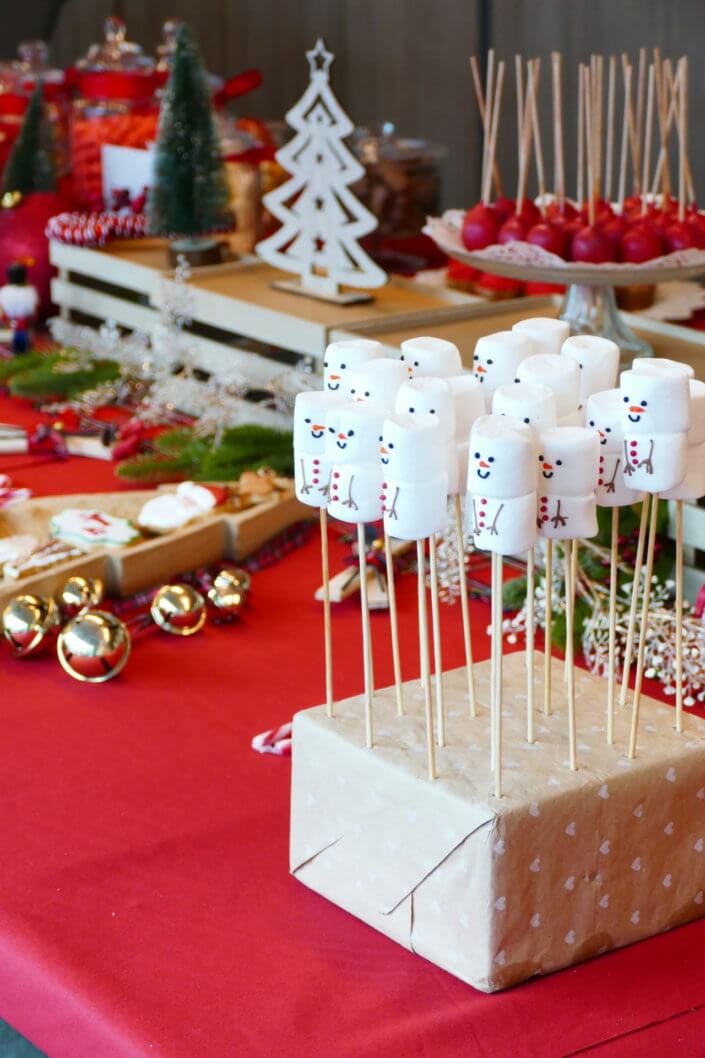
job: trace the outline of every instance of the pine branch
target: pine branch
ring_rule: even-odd
[[[9,391],[12,396],[27,398],[39,402],[54,400],[72,399],[84,391],[118,378],[120,374],[119,365],[112,361],[96,360],[82,367],[60,358],[51,365],[43,364],[39,367],[15,374],[9,380]]]

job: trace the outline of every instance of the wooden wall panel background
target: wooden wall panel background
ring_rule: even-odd
[[[593,51],[636,54],[640,45],[661,47],[664,55],[690,55],[691,154],[696,181],[704,192],[705,138],[698,134],[698,120],[705,103],[703,0],[446,0],[64,0],[51,44],[56,63],[71,63],[100,35],[102,20],[112,12],[126,19],[130,36],[152,53],[159,42],[161,24],[175,14],[193,24],[209,68],[223,75],[259,65],[265,76],[265,85],[242,106],[256,116],[281,117],[305,87],[307,72],[304,52],[321,33],[337,56],[332,72],[335,91],[357,124],[390,119],[404,135],[430,138],[448,146],[444,185],[446,204],[463,205],[477,196],[480,137],[467,60],[490,40],[511,66],[515,52],[545,57],[542,100],[545,126],[549,113],[548,59],[553,48],[562,50],[573,81],[566,93],[572,102],[567,124],[568,157],[573,158],[575,135],[575,64]],[[25,0],[21,6],[7,1],[0,5],[0,56],[11,57],[18,40],[43,31],[52,6],[48,0]],[[505,135],[500,152],[505,181],[511,191],[515,180],[513,110],[507,110]],[[569,163],[569,176],[573,187],[573,166]]]

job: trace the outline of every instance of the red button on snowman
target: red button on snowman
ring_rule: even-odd
[[[536,466],[534,437],[531,429],[519,420],[508,416],[485,415],[477,419],[471,430],[466,503],[466,524],[472,528],[476,547],[504,555],[526,551],[534,546],[537,534],[536,519]]]

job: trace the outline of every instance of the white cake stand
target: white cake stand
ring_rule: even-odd
[[[692,249],[672,253],[639,265],[611,263],[602,265],[568,262],[540,248],[524,242],[493,245],[479,251],[468,251],[463,245],[460,234],[464,211],[451,209],[440,218],[429,218],[424,230],[447,255],[474,268],[497,275],[524,281],[561,284],[567,288],[559,317],[569,324],[572,334],[588,334],[610,338],[618,344],[625,362],[636,356],[653,355],[652,347],[636,335],[627,325],[617,306],[614,287],[619,286],[662,283],[671,280],[691,279],[705,273],[705,251]]]

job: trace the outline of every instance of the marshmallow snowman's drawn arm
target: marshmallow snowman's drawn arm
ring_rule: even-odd
[[[489,529],[489,535],[498,535],[497,524],[500,515],[504,507],[503,502],[498,508],[496,512],[492,523]]]
[[[567,525],[567,519],[561,512],[561,502],[559,498],[556,502],[556,510],[555,514],[551,519],[554,528]]]
[[[472,535],[476,536],[480,534],[480,528],[478,524],[477,512],[475,500],[473,496],[472,502],[473,516],[473,522]]]
[[[332,467],[329,471],[328,481],[324,485],[319,486],[318,490],[323,496],[328,497],[330,489],[332,471]]]
[[[387,510],[388,517],[391,519],[398,520],[398,515],[396,509],[396,505],[400,490],[400,486],[396,486],[395,492],[391,507]]]
[[[302,479],[302,484],[300,490],[303,495],[308,495],[311,491],[312,485],[306,482],[305,460],[302,457],[300,460]]]
[[[623,443],[624,451],[624,457],[625,461],[624,472],[627,477],[632,476],[634,469],[631,464],[627,448],[627,443],[626,438]]]
[[[621,457],[616,457],[612,478],[605,484],[605,492],[608,494],[615,492],[616,488],[615,484],[615,480],[617,476],[621,462]]]
[[[355,477],[355,475],[351,473],[348,489],[348,496],[346,500],[342,501],[342,506],[348,507],[352,510],[358,510],[358,506],[355,501],[352,495],[352,488]]]
[[[652,460],[654,449],[654,438],[650,439],[649,455],[638,464],[639,468],[644,467],[648,474],[653,474],[653,464]]]

